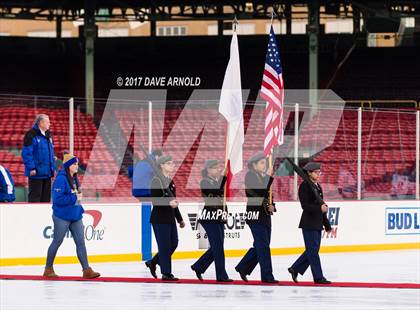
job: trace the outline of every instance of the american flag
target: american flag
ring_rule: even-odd
[[[268,47],[261,88],[260,95],[266,102],[265,115],[265,131],[264,152],[266,155],[270,155],[274,146],[283,144],[283,114],[284,92],[284,85],[282,75],[282,69],[278,47],[273,28],[271,25],[269,37]]]

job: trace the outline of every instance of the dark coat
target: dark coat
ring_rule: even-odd
[[[269,189],[274,179],[268,175],[262,175],[253,170],[249,170],[245,177],[245,187],[246,195],[248,199],[247,204],[247,215],[250,212],[259,212],[258,219],[246,219],[247,224],[254,224],[256,223],[268,226],[271,226],[271,215],[268,213],[267,208],[269,201]]]
[[[41,132],[37,124],[35,124],[32,129],[27,132],[24,137],[24,145],[22,151],[22,157],[25,169],[24,175],[32,179],[45,179],[53,177],[55,172],[55,165],[53,141],[49,130],[45,131],[45,137]],[[36,170],[36,174],[34,176],[30,176],[30,171]]]
[[[321,186],[316,184],[312,182],[304,181],[299,188],[299,198],[303,211],[300,222],[299,228],[311,230],[323,230],[323,226],[327,230],[331,230],[331,226],[325,213],[322,213],[321,208],[321,204],[318,200],[313,191],[312,187],[317,191],[323,200],[323,192]]]
[[[167,188],[176,196],[176,190],[175,185],[173,181],[169,179],[166,180],[169,185],[165,186],[161,180],[156,176],[151,180],[151,199],[153,204],[153,208],[151,213],[150,222],[158,224],[175,224],[175,218],[179,224],[183,219],[180,212],[178,208],[172,208],[169,203],[170,201],[175,199],[175,197],[171,197],[168,193]]]
[[[200,222],[207,223],[215,223],[226,222],[222,215],[218,217],[217,212],[223,212],[224,187],[227,180],[226,175],[222,178],[217,181],[209,177],[205,177],[201,180],[200,185],[201,193],[205,203],[202,214],[205,216],[210,214],[210,219],[203,218]],[[225,211],[227,212],[227,208]],[[212,216],[215,215],[215,217]]]

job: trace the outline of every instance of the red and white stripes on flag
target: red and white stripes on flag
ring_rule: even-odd
[[[284,85],[282,75],[282,69],[279,52],[274,32],[273,27],[271,26],[264,70],[260,94],[261,98],[266,101],[265,116],[265,129],[264,152],[267,156],[271,154],[273,149],[277,145],[282,145],[284,136],[283,115],[284,93]]]

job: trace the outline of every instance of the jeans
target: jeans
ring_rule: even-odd
[[[82,220],[72,222],[61,219],[53,215],[52,217],[54,224],[54,235],[53,240],[51,244],[48,249],[47,259],[46,263],[46,267],[52,267],[55,258],[59,247],[60,247],[68,230],[70,230],[74,241],[76,245],[77,256],[83,269],[83,270],[89,267],[84,237],[84,229]]]

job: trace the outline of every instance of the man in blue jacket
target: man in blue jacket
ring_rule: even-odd
[[[155,175],[153,168],[147,160],[143,159],[136,164],[133,168],[129,167],[129,175],[132,180],[132,195],[140,200],[144,197],[150,197],[150,187],[151,181]],[[151,153],[148,158],[152,161],[156,161],[162,154],[162,150],[158,149],[154,149]]]
[[[7,168],[6,168],[1,165],[0,166],[0,202],[11,202],[15,200],[15,194],[14,183],[11,175]]]
[[[152,207],[151,198],[151,181],[155,176],[155,172],[150,161],[143,159],[137,163],[134,167],[129,167],[129,175],[132,180],[132,195],[138,199],[141,203],[142,225],[142,260],[148,260],[152,258],[151,239],[152,235],[151,226],[149,222]],[[162,156],[162,151],[159,149],[154,149],[148,157],[149,160],[156,162],[157,159]],[[148,265],[151,270],[152,275],[156,278],[156,264]]]
[[[51,196],[51,179],[54,175],[55,171],[55,164],[53,143],[50,131],[50,121],[48,115],[41,114],[36,117],[34,127],[25,134],[24,141],[24,145],[22,151],[22,156],[25,168],[25,174],[28,178],[29,187],[28,202],[50,202]]]

